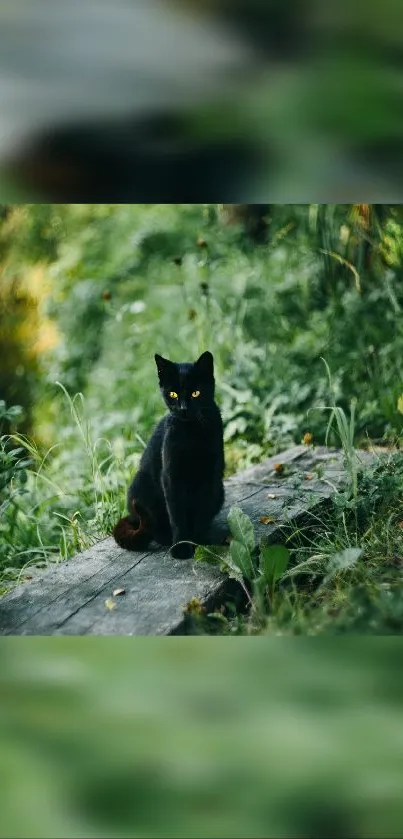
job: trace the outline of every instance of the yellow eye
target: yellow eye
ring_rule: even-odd
[[[172,391],[171,391],[169,395],[170,395],[170,398],[175,399],[179,398],[178,397],[178,394],[176,392]]]
[[[192,397],[195,398],[199,397],[200,395],[200,391],[198,390],[196,390],[192,392]]]

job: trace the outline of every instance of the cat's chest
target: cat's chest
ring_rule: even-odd
[[[177,469],[181,471],[192,471],[196,467],[203,470],[207,468],[214,458],[215,454],[215,442],[214,437],[194,430],[185,426],[184,428],[175,428],[169,429],[165,436],[163,446],[163,463],[165,467]]]

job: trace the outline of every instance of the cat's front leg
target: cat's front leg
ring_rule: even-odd
[[[194,545],[190,544],[187,540],[191,539],[191,524],[188,512],[188,506],[189,500],[187,492],[179,483],[173,482],[169,476],[163,474],[162,482],[166,503],[167,510],[172,531],[173,543],[171,554],[174,558],[183,559],[193,558],[194,552]]]
[[[217,482],[212,488],[211,483],[206,483],[197,488],[192,497],[191,520],[191,531],[193,535],[194,542],[198,545],[210,544],[210,530],[214,518],[222,507],[224,499],[224,488],[222,483]]]

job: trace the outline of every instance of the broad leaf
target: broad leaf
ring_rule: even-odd
[[[247,547],[242,543],[233,538],[230,545],[230,554],[232,562],[239,570],[243,577],[249,580],[253,579],[254,575],[254,570],[251,555]]]
[[[227,555],[222,559],[223,567],[230,578],[236,579],[239,583],[243,583],[244,576],[242,571],[236,562],[233,561],[228,551]]]
[[[255,546],[255,539],[253,525],[248,516],[238,507],[232,507],[229,512],[228,517],[228,524],[233,538],[245,546],[251,555]]]
[[[283,545],[269,545],[261,548],[259,567],[265,582],[269,584],[274,584],[282,575],[285,571],[288,565],[290,557],[289,551]]]

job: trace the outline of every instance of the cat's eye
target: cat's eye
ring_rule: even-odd
[[[178,394],[174,391],[171,391],[169,395],[171,399],[176,399],[178,398]]]
[[[200,395],[200,391],[198,390],[196,390],[192,392],[192,397],[195,398],[199,397]]]

